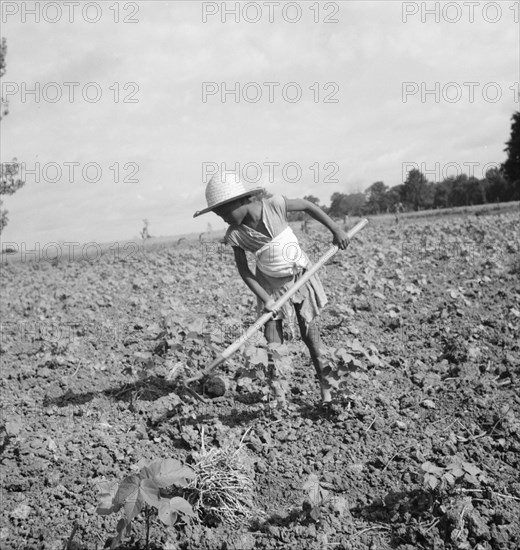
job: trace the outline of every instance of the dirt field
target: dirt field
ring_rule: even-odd
[[[321,277],[330,301],[319,321],[325,346],[355,358],[356,365],[330,411],[318,406],[319,392],[307,351],[298,338],[287,343],[294,370],[290,383],[289,409],[273,412],[265,400],[265,382],[236,376],[244,362],[239,354],[219,370],[232,381],[225,396],[199,403],[181,389],[180,379],[206,366],[214,356],[211,346],[222,351],[255,317],[252,296],[239,277],[229,251],[216,244],[184,241],[152,250],[114,251],[94,261],[22,262],[2,257],[2,411],[0,438],[2,476],[0,549],[101,549],[114,536],[119,515],[97,515],[98,483],[125,478],[140,459],[175,458],[193,465],[193,452],[237,443],[245,433],[243,459],[254,479],[253,520],[240,526],[220,525],[202,512],[197,519],[168,528],[155,517],[150,524],[150,549],[432,549],[517,550],[520,546],[520,242],[520,212],[495,212],[443,217],[378,221],[367,226],[350,247],[326,266]],[[310,234],[301,236],[304,247],[315,260],[329,247],[329,235],[312,226]],[[138,518],[124,548],[144,548],[144,520]],[[210,331],[211,345],[201,336]]]

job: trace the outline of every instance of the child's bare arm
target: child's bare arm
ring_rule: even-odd
[[[319,207],[313,203],[304,199],[287,199],[286,202],[288,211],[304,211],[313,218],[321,223],[331,231],[333,235],[333,243],[339,246],[340,249],[345,249],[351,241],[344,231]]]
[[[268,293],[263,288],[258,282],[249,268],[245,251],[238,247],[233,247],[236,264],[240,275],[245,283],[256,296],[266,304],[272,300]]]

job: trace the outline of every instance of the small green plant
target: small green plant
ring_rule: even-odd
[[[302,520],[318,523],[320,521],[321,513],[320,507],[329,497],[329,493],[319,481],[317,474],[310,474],[302,487],[303,491],[305,492],[307,497],[302,504]]]
[[[456,544],[455,548],[469,548],[470,545],[466,536],[471,535],[472,525],[479,524],[473,513],[472,496],[467,496],[467,492],[482,491],[481,484],[488,482],[482,470],[473,464],[462,460],[458,456],[454,458],[445,468],[438,466],[428,461],[423,463],[421,468],[424,473],[423,482],[429,496],[429,506],[437,524],[442,518],[450,538]],[[473,488],[467,489],[467,484]]]
[[[245,359],[245,363],[244,367],[239,369],[236,375],[237,377],[237,386],[245,389],[249,391],[253,391],[253,386],[256,380],[263,382],[266,380],[267,369],[268,365],[268,352],[264,347],[252,345],[249,345],[243,349],[242,355]]]
[[[245,359],[245,366],[237,371],[237,386],[241,387],[251,392],[255,381],[262,383],[268,381],[268,386],[261,384],[260,391],[266,396],[272,391],[276,399],[284,400],[285,396],[289,389],[289,382],[293,369],[292,360],[290,356],[291,349],[289,345],[276,343],[264,343],[257,345],[250,345],[245,348],[242,355]]]
[[[298,514],[299,521],[305,524],[314,523],[319,523],[322,517],[322,512],[325,506],[330,510],[341,515],[348,507],[347,500],[343,496],[334,494],[331,490],[335,488],[329,483],[320,481],[316,474],[309,474],[306,480],[303,484],[302,488],[306,495],[306,497],[302,504],[302,508]]]
[[[191,468],[182,464],[177,459],[160,459],[149,463],[139,463],[140,468],[138,472],[124,478],[120,483],[114,482],[105,482],[98,485],[100,492],[100,499],[96,512],[101,515],[110,515],[124,509],[124,515],[117,524],[117,535],[112,539],[110,549],[112,550],[122,543],[124,535],[130,536],[133,521],[143,511],[146,522],[146,548],[148,548],[151,516],[157,512],[159,518],[166,526],[174,526],[180,514],[183,518],[196,516],[191,506],[184,498],[175,495],[175,487],[184,488],[195,478],[195,474]]]
[[[453,487],[458,483],[465,482],[476,487],[482,482],[486,481],[484,474],[478,467],[468,462],[459,460],[455,460],[446,467],[440,467],[428,461],[422,464],[421,468],[424,472],[423,483],[426,488],[433,491],[434,490],[441,492]]]
[[[345,347],[337,348],[329,347],[323,351],[327,361],[327,365],[323,371],[323,377],[330,387],[340,391],[345,388],[350,379],[366,381],[368,380],[365,363],[367,363],[377,367],[382,365],[377,349],[372,344],[367,350],[356,338],[354,341],[345,341]]]

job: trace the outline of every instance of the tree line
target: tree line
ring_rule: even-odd
[[[8,163],[0,162],[0,196],[9,195],[13,194],[25,184],[18,176],[19,169],[17,162]],[[4,77],[6,70],[6,57],[7,47],[5,37],[0,40],[0,78]],[[0,199],[0,235],[8,222],[8,211],[2,208],[4,200]],[[4,99],[0,97],[0,122],[8,113],[8,103]]]
[[[490,168],[482,179],[462,173],[455,176],[445,177],[442,181],[430,182],[419,169],[410,169],[403,183],[389,187],[382,181],[378,181],[369,186],[364,192],[348,193],[335,192],[331,197],[329,206],[320,205],[317,197],[310,195],[303,197],[318,205],[331,216],[335,217],[371,215],[384,213],[395,212],[399,209],[410,211],[473,205],[520,200],[520,111],[512,115],[511,136],[504,150],[507,154],[507,160],[498,167]],[[302,213],[298,213],[292,219],[303,219]]]

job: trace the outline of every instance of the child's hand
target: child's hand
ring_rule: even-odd
[[[266,302],[264,302],[264,311],[267,312],[272,312],[274,311],[273,307],[275,303],[275,300],[271,299],[270,299]]]
[[[347,248],[350,243],[350,239],[347,234],[347,233],[340,229],[338,230],[333,232],[333,244],[337,245],[341,250],[343,250]]]

